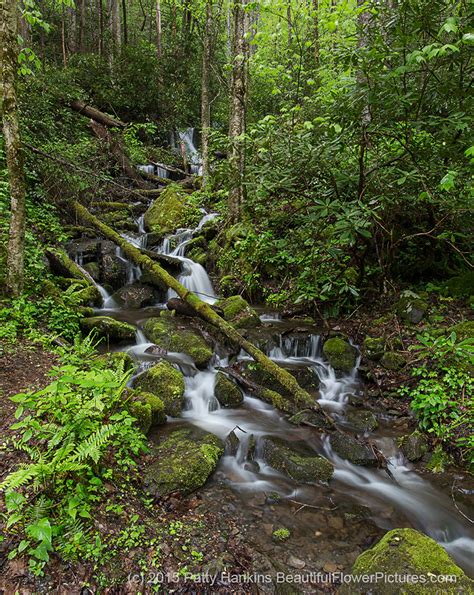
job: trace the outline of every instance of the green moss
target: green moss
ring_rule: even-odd
[[[108,316],[94,316],[96,317],[84,318],[80,321],[81,328],[86,334],[94,330],[101,337],[105,337],[111,341],[118,341],[133,340],[135,337],[135,328],[131,325],[127,323],[118,321]]]
[[[333,368],[346,372],[350,372],[354,368],[356,361],[356,349],[346,341],[338,337],[333,337],[324,342],[323,349],[323,354]]]
[[[149,432],[152,425],[152,421],[151,406],[147,403],[140,401],[134,401],[129,404],[128,409],[129,413],[136,419],[136,423],[141,432],[146,435]]]
[[[217,301],[216,306],[222,309],[224,315],[224,319],[232,324],[235,328],[244,328],[257,326],[261,324],[260,318],[254,309],[249,306],[248,302],[238,295],[234,295]]]
[[[419,323],[421,321],[428,309],[428,304],[414,293],[412,296],[405,296],[400,299],[395,306],[395,310],[398,316],[403,320],[410,323],[415,324]]]
[[[384,353],[381,362],[382,366],[387,369],[393,371],[398,371],[406,365],[406,359],[402,354],[391,351]]]
[[[216,376],[215,389],[215,395],[220,404],[227,407],[238,407],[243,401],[243,394],[240,388],[233,382],[222,372],[219,371]]]
[[[133,399],[130,404],[129,411],[137,420],[140,427],[146,435],[151,427],[164,424],[166,421],[166,415],[165,406],[162,400],[157,396],[151,393],[137,391],[133,391]]]
[[[448,280],[443,287],[443,294],[452,297],[468,297],[474,295],[474,271],[470,271],[463,274],[455,276]]]
[[[120,366],[125,371],[134,370],[136,366],[134,361],[128,353],[121,351],[117,351],[115,352],[111,352],[101,355],[97,358],[97,361],[103,362],[104,366],[110,368],[116,369]]]
[[[265,389],[258,393],[259,398],[266,402],[271,404],[277,409],[286,413],[295,413],[295,404],[285,399],[282,395],[275,391],[270,389]]]
[[[162,497],[174,492],[188,494],[203,486],[215,469],[219,459],[224,451],[222,441],[213,435],[197,428],[176,429],[154,449],[152,454],[156,458],[156,462],[145,472],[145,485],[149,493],[156,497]]]
[[[461,587],[468,587],[472,582],[466,577],[464,573],[453,561],[443,548],[432,539],[410,528],[390,530],[375,546],[358,557],[352,569],[352,574],[357,576],[364,575],[373,575],[378,572],[387,575],[417,575],[426,577],[426,584],[403,582],[402,592],[407,594],[432,593],[436,590],[428,575],[449,575],[457,577],[457,583],[437,583],[442,589],[443,593],[459,593]],[[380,583],[384,594],[400,593],[400,584]]]
[[[283,542],[287,540],[290,536],[290,532],[289,529],[285,528],[280,528],[272,532],[272,539],[276,542]]]
[[[145,213],[144,222],[147,230],[164,236],[181,227],[187,227],[198,223],[201,216],[199,209],[188,202],[188,195],[177,185],[171,184],[162,192],[160,196]]]
[[[213,354],[213,352],[199,332],[187,329],[179,329],[174,317],[162,316],[159,318],[149,318],[143,326],[146,336],[153,342],[167,351],[184,353],[190,356],[198,367],[203,367],[207,366]]]
[[[400,438],[398,442],[400,448],[405,457],[410,461],[416,461],[422,458],[428,452],[428,446],[426,438],[420,431],[416,430],[411,434]]]
[[[150,393],[157,396],[163,401],[166,413],[171,416],[178,417],[181,413],[184,403],[184,393],[185,387],[183,375],[167,361],[161,361],[147,370],[136,379],[134,388]]]
[[[384,352],[385,340],[383,337],[366,337],[363,343],[364,353],[367,358],[373,360],[377,360],[381,358]]]
[[[450,332],[456,332],[456,337],[458,341],[462,341],[469,338],[474,338],[474,321],[472,320],[470,321],[465,321],[457,324],[450,328]]]
[[[378,421],[375,415],[371,411],[363,410],[350,410],[347,415],[347,420],[357,432],[365,433],[374,431],[378,426]]]
[[[443,473],[446,467],[450,461],[448,454],[444,451],[441,445],[437,445],[434,450],[427,465],[428,469],[434,473]]]
[[[333,451],[342,458],[348,460],[355,465],[370,466],[375,466],[379,463],[373,451],[369,446],[360,442],[351,436],[343,434],[338,432],[332,435],[330,441]]]

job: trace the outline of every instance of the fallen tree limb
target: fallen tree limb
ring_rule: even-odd
[[[125,123],[102,112],[79,100],[74,100],[70,103],[70,107],[75,111],[95,121],[104,126],[113,127],[123,128],[127,125]]]
[[[247,340],[231,325],[217,314],[210,305],[202,301],[194,294],[183,286],[172,276],[139,249],[129,243],[110,227],[103,223],[93,215],[82,205],[74,200],[72,206],[78,218],[86,224],[95,228],[121,248],[124,253],[138,266],[146,270],[151,278],[158,284],[163,284],[172,289],[204,319],[220,330],[228,339],[251,355],[276,381],[289,391],[292,396],[292,402],[299,407],[311,408],[323,412],[320,406],[305,390],[301,388],[296,380],[292,375],[270,359],[254,345]]]

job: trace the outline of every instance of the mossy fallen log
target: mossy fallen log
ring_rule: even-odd
[[[102,112],[80,100],[74,100],[70,102],[70,106],[73,110],[78,112],[83,115],[94,120],[99,123],[105,126],[112,127],[124,128],[126,126],[125,123]]]
[[[216,327],[231,341],[237,345],[251,356],[292,395],[292,400],[298,407],[306,407],[321,410],[320,405],[303,389],[299,385],[292,375],[270,359],[261,351],[241,335],[236,329],[217,314],[210,305],[202,301],[194,294],[182,285],[166,271],[149,257],[142,253],[141,250],[132,245],[111,228],[103,223],[93,215],[82,205],[75,200],[72,205],[77,216],[86,224],[94,227],[121,248],[126,255],[137,265],[146,270],[149,276],[157,283],[172,289],[204,319]]]

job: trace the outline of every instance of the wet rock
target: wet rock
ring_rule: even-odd
[[[96,260],[99,252],[102,241],[99,239],[85,239],[81,238],[81,239],[70,242],[67,247],[67,250],[73,260],[81,260],[85,263]]]
[[[100,268],[98,262],[90,262],[83,265],[83,268],[94,280],[98,282],[100,279]]]
[[[325,430],[330,429],[330,425],[328,420],[322,412],[305,409],[295,414],[288,419],[289,423],[296,425],[305,425],[310,426],[316,428],[320,430]]]
[[[161,361],[147,370],[137,378],[134,384],[134,388],[151,393],[159,397],[164,402],[166,414],[177,418],[181,413],[184,403],[184,393],[185,387],[183,375],[167,361]]]
[[[127,278],[127,263],[116,255],[116,245],[109,241],[102,241],[100,244],[98,261],[100,270],[100,282],[105,285],[107,285],[114,289],[119,289],[125,285]]]
[[[274,468],[295,480],[306,483],[312,483],[318,481],[323,481],[327,482],[331,479],[334,469],[332,464],[326,459],[317,455],[314,451],[310,450],[304,442],[289,442],[273,436],[264,436],[263,441],[262,456],[265,461]]]
[[[287,369],[296,379],[301,388],[302,388],[313,394],[317,393],[319,390],[320,383],[319,379],[312,369],[307,367],[300,367],[302,368],[291,369]]]
[[[333,368],[345,372],[351,372],[355,365],[357,353],[356,349],[347,341],[338,337],[333,337],[324,342],[323,349],[323,354]]]
[[[96,316],[92,317],[84,318],[80,321],[81,330],[85,333],[89,333],[94,330],[100,337],[104,337],[111,341],[122,341],[133,340],[135,337],[135,328],[131,325],[127,323],[118,321],[108,316]]]
[[[157,291],[153,288],[149,286],[136,283],[138,284],[127,285],[119,289],[113,296],[124,309],[138,309],[152,305],[156,302],[158,295]]]
[[[156,460],[145,472],[144,482],[146,490],[155,497],[162,497],[175,492],[186,495],[191,493],[204,485],[209,477],[214,471],[220,457],[224,451],[222,441],[214,435],[194,427],[176,429],[167,436],[163,437],[159,444],[153,448],[152,454]]]
[[[237,407],[243,403],[243,393],[241,389],[222,372],[219,371],[216,376],[215,388],[214,390],[215,396],[221,405],[225,407]]]
[[[202,216],[200,210],[189,202],[189,196],[179,187],[175,185],[169,185],[160,195],[146,212],[144,216],[144,222],[146,230],[154,233],[163,236],[172,232],[179,228],[188,227],[194,227],[198,223]]]
[[[433,593],[435,589],[429,575],[448,575],[456,577],[456,583],[442,582],[442,592],[453,594],[463,592],[470,592],[474,584],[454,562],[443,548],[432,539],[411,528],[390,530],[375,546],[359,555],[352,569],[352,574],[356,576],[371,575],[382,572],[385,576],[398,574],[425,577],[425,585],[419,580],[415,583],[408,581],[403,581],[403,592],[407,594]],[[389,595],[400,593],[400,583],[383,582],[383,592]],[[366,586],[361,588],[363,593],[367,590]],[[361,591],[351,590],[351,593]]]
[[[371,432],[378,427],[378,422],[376,417],[371,411],[363,410],[350,410],[347,415],[346,418],[349,424],[358,432],[364,433],[367,432]]]
[[[376,466],[378,462],[377,458],[370,447],[357,441],[356,439],[348,435],[340,433],[335,433],[330,440],[331,446],[334,452],[343,459],[347,459],[353,464],[365,466]]]
[[[385,342],[384,338],[380,337],[365,337],[363,344],[364,354],[367,359],[376,361],[380,360],[383,355],[384,351]]]
[[[146,353],[151,355],[160,356],[164,355],[168,352],[166,350],[156,345],[152,345],[146,349],[145,352]]]
[[[420,431],[415,431],[411,434],[400,438],[399,442],[399,446],[402,452],[407,459],[412,462],[419,460],[428,452],[428,444],[424,435]]]
[[[225,452],[227,455],[234,456],[237,454],[239,447],[240,443],[239,439],[236,434],[235,431],[231,431],[226,438],[225,445]]]
[[[402,297],[395,305],[395,310],[398,316],[404,321],[414,324],[418,324],[424,317],[428,309],[428,304],[416,294],[410,292],[410,295]]]
[[[200,332],[196,330],[188,328],[180,328],[174,317],[167,313],[168,315],[148,319],[144,325],[144,331],[147,337],[156,344],[167,351],[184,353],[190,356],[198,367],[206,367],[213,355],[213,351],[206,342]]]
[[[130,399],[127,404],[127,408],[131,415],[136,418],[138,426],[144,434],[147,434],[152,427],[166,423],[166,415],[165,406],[162,400],[157,396],[153,394],[132,389],[128,389],[125,396]]]
[[[299,559],[292,555],[290,555],[287,560],[287,563],[289,567],[297,569],[303,569],[306,565],[306,564],[303,560]]]
[[[258,326],[262,325],[260,319],[256,311],[239,295],[235,295],[217,301],[216,305],[221,308],[224,314],[224,319],[237,328],[245,328]]]
[[[397,371],[401,369],[406,365],[406,361],[405,357],[401,354],[393,351],[389,351],[383,354],[381,361],[381,365],[386,369],[393,371]]]

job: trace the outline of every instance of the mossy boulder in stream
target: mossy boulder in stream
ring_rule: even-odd
[[[370,360],[380,360],[384,353],[385,339],[382,337],[369,337],[369,336],[364,339],[363,345],[365,357]]]
[[[452,594],[465,592],[472,593],[473,583],[455,563],[444,549],[432,539],[411,528],[391,530],[372,548],[362,553],[356,560],[352,569],[352,574],[357,576],[381,574],[379,584],[370,584],[370,591],[389,595],[401,593],[412,595],[439,592]],[[434,582],[431,577],[442,576],[456,577],[456,582]],[[401,581],[392,583],[384,581],[384,575],[401,575]],[[351,592],[367,592],[368,585],[356,589],[351,588]],[[409,576],[417,578],[416,582],[402,579]]]
[[[256,311],[239,295],[235,295],[224,299],[218,300],[215,305],[223,311],[224,319],[232,324],[235,328],[245,328],[259,326],[261,323],[260,319]]]
[[[126,389],[125,397],[129,399],[127,408],[131,415],[136,418],[138,426],[143,433],[147,434],[152,427],[166,423],[166,415],[165,406],[162,400],[157,396],[153,394],[132,389]]]
[[[419,460],[428,452],[428,443],[426,438],[420,431],[416,430],[412,434],[404,436],[399,439],[399,446],[402,452],[407,459],[412,462]]]
[[[225,407],[238,407],[243,401],[243,392],[239,387],[222,372],[219,371],[216,376],[215,389],[214,388],[215,396],[221,405]]]
[[[143,327],[145,333],[148,338],[164,350],[173,352],[184,353],[190,356],[198,367],[203,367],[207,366],[213,354],[212,348],[208,345],[199,331],[185,327],[181,328],[174,318],[168,311],[158,318],[151,318],[146,321]]]
[[[127,323],[119,321],[107,316],[96,316],[92,317],[84,318],[80,321],[81,330],[86,333],[94,331],[101,337],[105,337],[110,341],[124,341],[133,340],[135,337],[135,327]]]
[[[347,460],[356,465],[369,466],[376,466],[378,462],[377,458],[372,449],[368,446],[360,442],[351,436],[339,432],[331,436],[330,443],[333,451],[342,458]]]
[[[323,348],[323,354],[333,368],[347,373],[352,371],[356,363],[357,351],[349,342],[339,337],[332,337],[325,341]]]
[[[191,227],[197,224],[202,216],[198,208],[189,203],[189,196],[177,185],[171,184],[160,195],[146,212],[144,216],[144,223],[147,231],[154,232],[163,236],[172,232],[181,227]]]
[[[214,471],[220,458],[225,450],[222,441],[214,435],[195,427],[187,427],[174,430],[162,438],[159,444],[152,449],[152,455],[155,461],[145,472],[144,482],[147,491],[155,497],[163,497],[169,494],[176,492],[186,495],[191,493],[203,486]]]
[[[115,369],[122,368],[126,372],[135,369],[136,365],[134,361],[128,353],[121,351],[116,351],[103,354],[97,357],[97,361],[102,362],[105,367]]]
[[[348,423],[350,424],[355,431],[363,433],[367,432],[371,432],[378,427],[378,422],[376,417],[373,412],[366,410],[350,410],[347,414],[346,418]]]
[[[295,442],[289,442],[273,436],[264,436],[263,441],[262,456],[265,461],[274,468],[282,473],[299,482],[310,483],[321,481],[326,482],[330,480],[333,474],[334,468],[331,462],[308,449],[305,443],[301,441]]]
[[[156,289],[150,286],[139,283],[134,283],[136,284],[126,285],[113,294],[114,300],[117,300],[124,309],[140,309],[147,306],[153,305],[156,301],[158,297],[158,293]]]
[[[171,416],[178,417],[181,413],[184,403],[184,393],[185,387],[183,375],[167,361],[161,361],[147,370],[137,378],[134,384],[134,388],[157,396],[163,401],[166,413]]]

